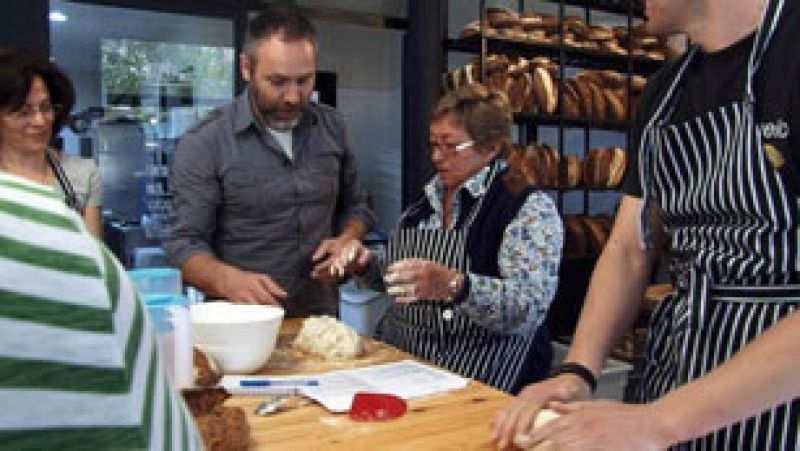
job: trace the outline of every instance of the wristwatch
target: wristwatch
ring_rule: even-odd
[[[460,290],[462,285],[462,273],[455,272],[453,277],[451,279],[448,284],[448,301],[453,301]]]

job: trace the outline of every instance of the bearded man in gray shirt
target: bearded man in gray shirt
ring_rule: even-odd
[[[165,246],[171,263],[180,266],[184,280],[210,296],[241,302],[283,305],[288,317],[302,317],[314,314],[336,314],[338,310],[337,279],[366,265],[367,255],[354,253],[355,246],[375,220],[356,181],[355,163],[341,114],[326,106],[310,102],[316,70],[316,40],[313,25],[292,6],[272,6],[250,21],[248,40],[240,60],[240,70],[249,88],[232,103],[216,111],[183,136],[176,152],[173,170],[175,224]]]

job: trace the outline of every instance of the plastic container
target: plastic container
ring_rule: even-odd
[[[193,383],[192,348],[191,325],[187,298],[183,296],[171,294],[146,294],[142,296],[150,319],[156,333],[156,337],[161,363],[168,378],[176,389],[191,387]]]
[[[598,399],[623,400],[629,374],[634,369],[631,364],[609,357],[606,361],[601,374],[598,378],[598,385],[594,397]],[[561,364],[566,356],[568,350],[568,346],[557,342],[553,342],[553,368]]]
[[[182,295],[182,287],[180,271],[174,268],[162,267],[145,268],[128,271],[128,273],[140,294],[145,295]]]
[[[348,282],[340,287],[340,317],[341,321],[354,328],[359,334],[367,336],[373,336],[377,325],[392,302],[392,298],[389,295],[371,290],[357,288],[352,282]]]

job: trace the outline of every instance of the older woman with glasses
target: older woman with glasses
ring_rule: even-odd
[[[556,289],[563,237],[561,220],[551,197],[529,186],[523,176],[508,166],[503,158],[509,146],[512,119],[506,96],[474,83],[448,93],[435,106],[429,125],[430,154],[437,172],[424,189],[424,196],[406,210],[389,242],[385,278],[388,293],[396,299],[379,325],[379,338],[408,352],[456,372],[513,393],[529,382],[543,379],[549,371],[552,350],[543,322]]]
[[[101,184],[99,172],[91,160],[65,155],[49,146],[53,135],[61,129],[75,100],[74,92],[71,82],[59,68],[45,59],[34,56],[18,50],[0,49],[0,171],[20,176],[41,184],[51,186],[61,191],[67,204],[81,214],[89,230],[99,238],[101,234],[100,206],[101,202]]]

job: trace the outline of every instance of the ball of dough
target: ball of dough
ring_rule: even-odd
[[[329,316],[312,316],[304,320],[301,329],[293,343],[294,347],[302,351],[319,355],[324,357],[328,360],[345,360],[357,357],[362,349],[361,338],[354,329]]]
[[[553,443],[548,441],[543,442],[536,445],[532,444],[530,436],[521,432],[514,437],[513,442],[515,446],[521,449],[529,451],[550,451],[555,449]],[[559,417],[560,415],[554,411],[549,409],[541,409],[534,420],[533,430],[537,429],[552,420]]]

